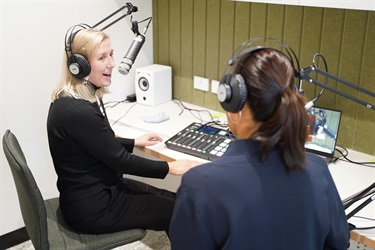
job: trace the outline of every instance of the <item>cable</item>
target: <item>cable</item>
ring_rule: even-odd
[[[179,116],[183,113],[184,110],[188,110],[192,115],[202,123],[204,123],[204,121],[200,114],[202,112],[207,112],[209,115],[211,119],[208,122],[215,120],[210,111],[206,110],[202,110],[192,109],[187,107],[183,104],[181,100],[174,98],[173,101],[174,102],[178,105],[179,105],[181,109],[181,113],[180,111]],[[198,112],[199,117],[198,117],[192,112]],[[175,102],[177,101],[178,103]]]
[[[373,218],[366,217],[362,216],[358,216],[356,215],[352,217],[357,218],[373,221],[375,221],[375,219]]]
[[[368,230],[375,229],[375,226],[367,227],[357,227],[354,225],[350,223],[349,223],[351,227],[351,230]],[[353,218],[358,218],[371,221],[375,221],[375,219],[361,216],[358,216],[354,215]]]
[[[345,161],[355,164],[362,165],[368,167],[375,167],[375,162],[368,162],[370,161],[362,162],[354,161],[348,158],[348,150],[344,147],[340,145],[337,145],[335,149],[335,151],[339,152],[340,154],[341,155],[337,157],[339,161],[340,160]],[[337,148],[338,147],[342,148],[345,152],[343,152]],[[340,158],[342,157],[343,159]],[[371,166],[372,165],[374,166]]]
[[[104,115],[105,119],[106,120],[108,124],[110,124],[109,121],[106,111],[102,98],[100,96],[99,100],[99,104],[101,105],[99,105],[101,108]]]
[[[123,115],[114,122],[113,122],[111,126],[113,126],[118,122],[129,113],[129,111],[138,103],[134,103],[125,113],[124,115]]]
[[[126,98],[125,100],[119,101],[112,101],[104,103],[105,106],[107,107],[105,108],[111,108],[115,107],[121,103],[129,103],[129,102]],[[111,104],[111,103],[115,103],[115,104],[111,106],[107,106],[105,105]]]
[[[335,150],[336,151],[340,154],[338,156],[334,156],[331,161],[331,162],[335,163],[336,162],[344,157],[346,157],[348,154],[348,152],[346,148],[342,148],[344,149],[344,152],[338,149],[338,148],[336,147],[340,145],[336,145]]]
[[[325,69],[325,72],[329,73],[328,72],[328,66],[326,61],[323,55],[316,53],[313,57],[313,67],[318,68],[315,61],[316,58],[319,57],[323,60],[324,65]],[[326,89],[322,87],[322,88],[319,94],[312,100],[310,101],[314,104],[315,104],[324,92],[325,90]],[[326,76],[324,81],[324,85],[327,85],[328,81],[328,77]]]
[[[229,129],[229,126],[227,122],[215,121],[210,121],[206,123],[205,124],[205,125],[209,125],[211,124],[215,125],[224,129]]]
[[[213,124],[221,128],[230,130],[229,129],[227,122],[220,121],[219,118],[214,118],[209,110],[202,110],[192,109],[187,107],[183,104],[181,100],[174,98],[173,101],[175,103],[181,108],[181,113],[180,111],[179,116],[185,111],[183,110],[188,110],[196,119],[200,120],[200,123],[207,125]],[[201,112],[206,112],[209,114],[210,118],[210,120],[206,122],[204,121],[200,115]],[[198,118],[193,112],[198,112],[199,116]]]
[[[145,22],[145,21],[149,20],[149,21],[145,27],[143,31],[143,35],[145,35],[152,20],[152,17],[149,17],[141,21],[133,21],[133,16],[131,16],[131,22],[132,26],[131,30],[132,30],[134,34],[139,35],[140,35],[138,24],[139,23]]]

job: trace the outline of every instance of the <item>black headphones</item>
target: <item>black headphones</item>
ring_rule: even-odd
[[[71,74],[80,79],[82,79],[89,75],[91,71],[91,67],[89,61],[83,56],[79,54],[73,53],[73,43],[75,35],[81,30],[84,29],[91,28],[89,25],[85,24],[79,24],[73,26],[69,28],[65,36],[65,44],[64,44],[67,57],[67,66]]]
[[[274,38],[256,38],[248,41],[244,43],[239,47],[235,51],[233,57],[228,60],[227,66],[222,78],[221,78],[218,89],[217,94],[218,99],[222,107],[225,111],[234,113],[238,112],[242,109],[246,102],[248,95],[248,90],[243,76],[239,73],[242,69],[241,65],[255,52],[264,49],[269,48],[274,49],[274,47],[268,47],[267,43],[271,42],[275,42],[285,50],[288,57],[294,69],[296,78],[299,74],[299,63],[295,53],[288,45]],[[240,66],[236,68],[235,72],[228,72],[229,69],[236,64]],[[294,65],[293,58],[295,60],[298,66],[298,71]],[[256,46],[256,42],[260,42],[264,45],[260,46]],[[281,50],[275,49],[279,51],[284,54]],[[237,63],[238,59],[240,61]]]

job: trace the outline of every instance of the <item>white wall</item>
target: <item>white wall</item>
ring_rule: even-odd
[[[291,5],[308,6],[313,7],[336,8],[343,9],[348,9],[367,10],[374,11],[375,9],[375,0],[354,0],[356,1],[350,0],[231,0],[234,1],[255,2],[264,3],[276,4]]]
[[[23,149],[31,169],[45,199],[58,196],[58,192],[56,188],[56,177],[49,151],[46,130],[46,122],[50,100],[50,94],[59,79],[61,69],[63,65],[64,45],[64,36],[69,27],[82,22],[93,25],[124,5],[129,2],[138,7],[139,11],[134,14],[134,19],[140,21],[152,15],[152,0],[131,0],[127,1],[113,0],[81,0],[77,1],[67,0],[52,0],[48,1],[34,0],[1,0],[1,85],[0,92],[1,138],[4,134],[6,129],[10,129],[18,138]],[[24,226],[19,207],[17,194],[11,173],[4,155],[1,143],[0,194],[0,236]],[[152,39],[152,26],[146,34],[146,41],[130,73],[126,76],[119,74],[116,67],[113,73],[112,92],[105,100],[123,100],[128,95],[134,92],[134,68],[151,64],[153,60]],[[110,36],[115,52],[115,60],[118,66],[133,40],[134,35],[130,29],[130,15],[106,30]],[[125,8],[121,14],[127,13]],[[141,23],[139,27],[145,27]]]

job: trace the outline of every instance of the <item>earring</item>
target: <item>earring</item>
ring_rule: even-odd
[[[242,117],[242,111],[241,110],[237,113],[239,113],[239,119],[236,121],[233,120],[231,116],[231,112],[227,112],[229,118],[231,122],[237,125],[241,121]]]

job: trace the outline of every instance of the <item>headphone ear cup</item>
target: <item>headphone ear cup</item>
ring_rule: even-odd
[[[67,65],[70,72],[73,75],[80,79],[82,79],[90,74],[91,70],[91,67],[87,59],[83,56],[79,54],[74,54],[68,58]]]
[[[233,75],[231,74],[225,74],[221,80],[218,89],[217,96],[220,103],[222,107],[225,111],[235,113],[241,111],[246,101],[248,93],[246,85],[242,75],[238,74]]]

